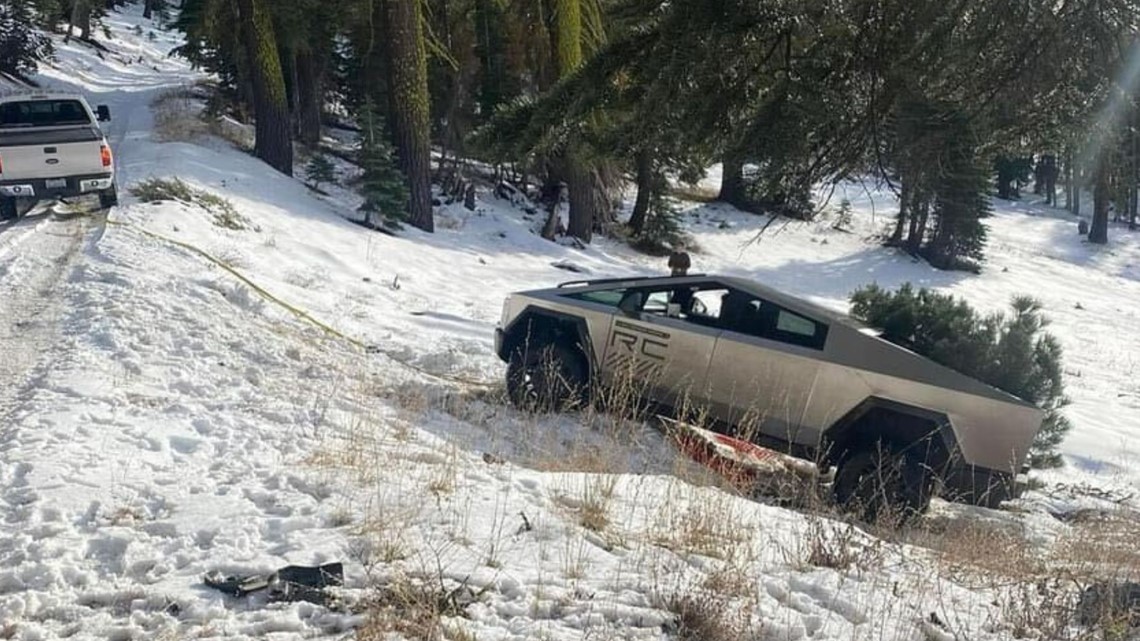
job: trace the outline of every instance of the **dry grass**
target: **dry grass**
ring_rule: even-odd
[[[387,641],[394,634],[417,641],[461,641],[474,638],[471,632],[449,619],[461,616],[464,611],[464,586],[451,590],[446,590],[441,582],[402,576],[385,585],[378,586],[366,604],[367,615],[365,621],[356,631],[356,638],[362,641]]]
[[[677,198],[686,201],[705,203],[715,202],[719,194],[717,190],[712,188],[702,187],[698,185],[691,185],[678,184],[670,189],[671,194]]]
[[[909,542],[932,550],[935,554],[942,574],[963,584],[983,588],[995,588],[1041,576],[1047,568],[1046,551],[1032,545],[1021,528],[1015,525],[960,519],[956,519],[927,530],[915,530],[908,534]]]
[[[1084,613],[1087,625],[1079,625],[1081,592],[1090,586],[1140,580],[1140,554],[1135,545],[1136,533],[1140,531],[1140,516],[1134,510],[1120,510],[1098,513],[1092,518],[1074,523],[1054,541],[1035,542],[1029,539],[1022,523],[955,520],[932,529],[912,534],[910,542],[930,549],[935,553],[937,577],[974,589],[993,593],[999,614],[996,624],[1016,638],[1068,641],[1084,641],[1125,638],[1120,613],[1111,611]]]
[[[158,139],[164,142],[179,141],[192,142],[210,134],[210,127],[201,115],[202,109],[196,89],[192,86],[173,88],[158,95],[151,103],[151,107],[155,122],[155,132]]]
[[[643,422],[628,418],[621,412],[590,405],[577,412],[559,415],[526,413],[510,408],[503,385],[479,388],[458,389],[441,384],[405,383],[378,389],[376,394],[394,403],[408,423],[420,422],[438,411],[480,430],[480,448],[495,448],[498,441],[512,462],[543,472],[570,472],[604,474],[636,472],[631,467],[631,460],[637,453],[652,447],[651,442],[660,438],[659,434],[647,428]],[[556,424],[563,421],[575,423],[574,429],[560,429]],[[460,443],[461,446],[474,448],[474,443]]]
[[[670,637],[679,641],[739,641],[752,637],[751,612],[723,594],[704,590],[687,590],[662,600],[657,606],[674,614],[674,619]]]
[[[801,537],[797,539],[797,559],[801,567],[819,567],[845,571],[867,572],[881,567],[887,552],[887,545],[883,540],[867,536],[850,523],[843,523],[811,515],[808,519],[808,527]]]
[[[1077,575],[1124,579],[1140,581],[1140,546],[1136,543],[1140,534],[1140,510],[1122,509],[1089,513],[1072,524],[1071,535],[1062,539],[1055,551],[1053,562]]]
[[[208,120],[208,127],[211,134],[229,142],[238,149],[248,152],[253,152],[255,145],[254,130],[252,126],[238,122],[227,117]]]
[[[742,504],[737,497],[728,494],[706,490],[696,490],[686,484],[680,484],[680,488],[689,495],[682,502],[666,499],[667,503],[657,514],[657,520],[650,525],[650,536],[653,543],[679,554],[695,554],[739,563],[753,558],[753,532],[741,512]],[[673,507],[682,503],[684,508]]]
[[[617,477],[608,475],[598,475],[587,479],[583,486],[583,496],[578,510],[579,524],[588,529],[599,532],[604,531],[610,523],[609,512],[616,485]]]
[[[254,148],[254,135],[251,127],[226,118],[214,118],[206,113],[205,105],[213,88],[203,85],[187,85],[169,90],[158,95],[151,103],[151,108],[155,121],[155,129],[158,139],[165,142],[181,141],[186,142],[194,142],[209,136],[217,137],[229,142],[239,149],[249,151]]]
[[[378,421],[376,417],[364,415],[352,416],[349,424],[340,429],[331,430],[325,437],[326,444],[306,459],[305,463],[310,467],[335,473],[339,475],[347,474],[358,483],[366,486],[376,484],[384,470],[377,462],[386,458],[388,449],[385,445],[394,438],[392,430]]]

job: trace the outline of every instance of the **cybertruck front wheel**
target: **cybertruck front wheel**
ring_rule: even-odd
[[[511,354],[507,374],[507,390],[510,401],[516,407],[525,411],[540,412],[559,411],[577,406],[583,401],[587,382],[586,366],[580,353],[567,345],[560,343],[547,343],[539,346],[521,347]]]

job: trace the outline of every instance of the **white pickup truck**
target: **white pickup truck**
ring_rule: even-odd
[[[117,205],[114,162],[111,148],[98,123],[110,121],[110,110],[104,105],[93,111],[82,95],[36,93],[0,96],[0,221],[18,217],[17,201],[34,202],[48,199],[98,195],[102,209]]]

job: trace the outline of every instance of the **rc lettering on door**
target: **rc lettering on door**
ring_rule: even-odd
[[[607,364],[612,371],[631,370],[632,374],[640,378],[650,378],[659,375],[666,363],[670,334],[618,321],[611,333],[607,353]]]

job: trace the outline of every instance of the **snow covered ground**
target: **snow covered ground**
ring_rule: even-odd
[[[151,100],[197,78],[181,61],[164,55],[177,43],[131,8],[108,18],[114,54],[59,42],[59,61],[40,75],[47,84],[83,90],[110,107],[122,190],[150,177],[175,177],[232,201],[243,228],[219,227],[212,213],[191,204],[124,202],[102,220],[40,212],[0,232],[0,619],[2,638],[339,638],[353,630],[395,630],[413,639],[424,601],[442,602],[442,635],[452,639],[950,639],[1063,638],[1047,594],[1028,589],[1046,561],[1115,563],[1123,573],[1140,567],[1135,557],[1085,559],[1074,552],[1090,530],[1047,514],[1079,508],[1117,508],[1116,499],[1136,491],[1140,397],[1135,368],[1140,357],[1140,236],[1115,229],[1107,249],[1083,244],[1068,214],[1029,202],[997,204],[984,274],[942,273],[882,247],[871,236],[889,223],[894,206],[883,192],[847,185],[855,213],[851,233],[832,230],[830,222],[776,224],[754,243],[765,220],[718,205],[689,205],[689,228],[700,247],[694,270],[746,275],[839,309],[858,285],[912,282],[958,293],[983,310],[1001,310],[1016,293],[1040,297],[1066,350],[1074,432],[1065,445],[1068,467],[1042,476],[1047,486],[1007,512],[939,505],[927,532],[883,540],[831,520],[745,499],[706,484],[655,431],[602,416],[526,417],[503,406],[496,396],[503,367],[492,354],[492,331],[506,293],[580,277],[553,266],[565,262],[596,276],[663,272],[665,264],[602,238],[586,250],[547,243],[531,231],[543,222],[484,192],[474,213],[455,205],[439,210],[436,234],[377,235],[347,221],[355,202],[344,188],[324,198],[215,137],[165,143],[155,136]],[[283,565],[345,562],[344,607],[234,599],[201,585],[204,573],[267,573]]]

